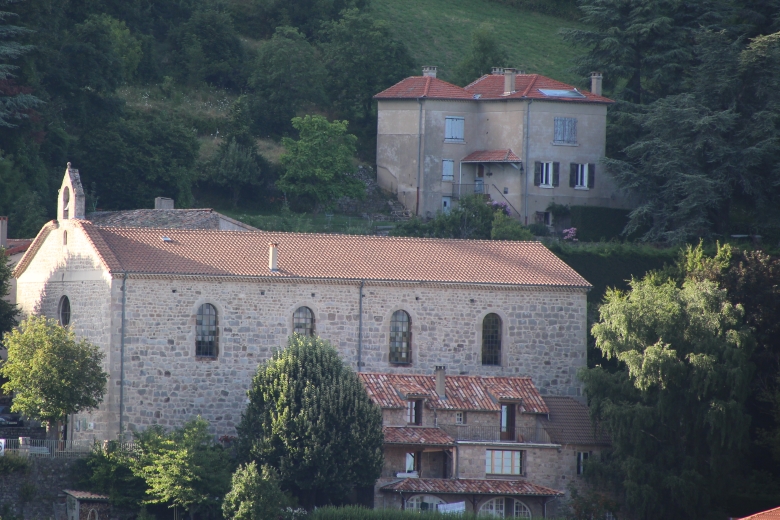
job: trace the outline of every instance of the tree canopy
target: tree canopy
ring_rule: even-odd
[[[259,471],[255,462],[251,462],[238,468],[232,476],[231,489],[225,497],[222,507],[223,516],[227,520],[263,520],[279,517],[283,507],[288,506],[290,500],[280,489],[278,476],[275,470],[269,466],[263,466]]]
[[[37,420],[51,423],[65,419],[67,415],[96,408],[102,402],[108,377],[102,366],[104,355],[99,347],[84,340],[77,341],[73,330],[61,326],[54,320],[31,315],[15,329],[5,334],[3,343],[7,350],[7,359],[0,367],[0,374],[8,380],[2,387],[5,392],[14,394],[12,410]]]
[[[464,86],[474,81],[485,74],[490,74],[493,67],[509,66],[507,53],[501,46],[489,24],[483,22],[472,32],[469,52],[458,64],[454,71],[454,82],[459,85]]]
[[[307,507],[343,501],[354,487],[372,486],[379,475],[383,462],[383,440],[381,411],[370,399],[357,376],[340,358],[337,351],[327,342],[318,338],[295,335],[289,339],[287,348],[276,353],[272,359],[260,366],[248,393],[249,402],[238,427],[239,455],[244,460],[268,465],[278,470],[282,488],[290,491]]]
[[[19,312],[17,306],[12,304],[3,298],[10,293],[12,273],[12,268],[9,258],[5,256],[5,250],[0,247],[0,345],[2,344],[3,334],[8,332],[16,325]]]

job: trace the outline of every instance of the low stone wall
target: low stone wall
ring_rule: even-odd
[[[76,479],[73,468],[79,459],[34,458],[30,458],[28,470],[0,476],[0,511],[6,506],[14,513],[26,519],[49,519],[55,517],[55,504],[59,502],[64,503],[63,489],[71,489],[75,487]]]

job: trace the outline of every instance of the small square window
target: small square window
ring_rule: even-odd
[[[454,142],[464,142],[465,118],[461,117],[445,117],[445,141]]]
[[[454,161],[445,159],[442,162],[442,182],[452,182],[454,179]]]
[[[555,117],[554,122],[554,144],[577,144],[577,119],[575,118]]]
[[[456,412],[455,415],[455,423],[458,425],[462,425],[466,424],[466,413],[461,411],[462,412]]]

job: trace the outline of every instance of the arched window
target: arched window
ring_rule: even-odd
[[[68,236],[67,231],[63,231],[63,245],[67,245],[68,241]]]
[[[445,501],[437,497],[429,495],[416,495],[407,501],[406,506],[406,510],[421,511],[436,510],[439,504],[445,504]]]
[[[201,357],[216,358],[218,354],[218,318],[216,308],[212,305],[207,303],[200,306],[197,314],[196,323],[196,357]]]
[[[63,219],[69,219],[69,209],[70,195],[69,188],[65,187],[63,190],[62,200],[63,214]]]
[[[522,502],[518,500],[505,497],[497,497],[486,502],[479,508],[479,516],[488,516],[502,518],[519,518],[532,519],[531,510]]]
[[[68,326],[70,322],[71,316],[71,308],[68,296],[62,296],[60,300],[58,312],[59,320],[60,325],[64,327]]]
[[[304,306],[305,307],[300,307],[294,312],[293,319],[293,332],[299,334],[310,337],[315,335],[315,319],[313,311],[309,308]]]
[[[482,364],[500,366],[501,364],[501,330],[502,328],[501,319],[496,313],[492,313],[485,316],[483,320],[482,335]]]
[[[409,314],[402,310],[398,310],[393,313],[390,324],[390,344],[389,361],[392,363],[411,363],[411,320]]]

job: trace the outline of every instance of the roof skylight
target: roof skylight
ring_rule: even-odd
[[[576,98],[582,98],[587,97],[576,90],[548,89],[537,89],[544,95],[550,97]]]

